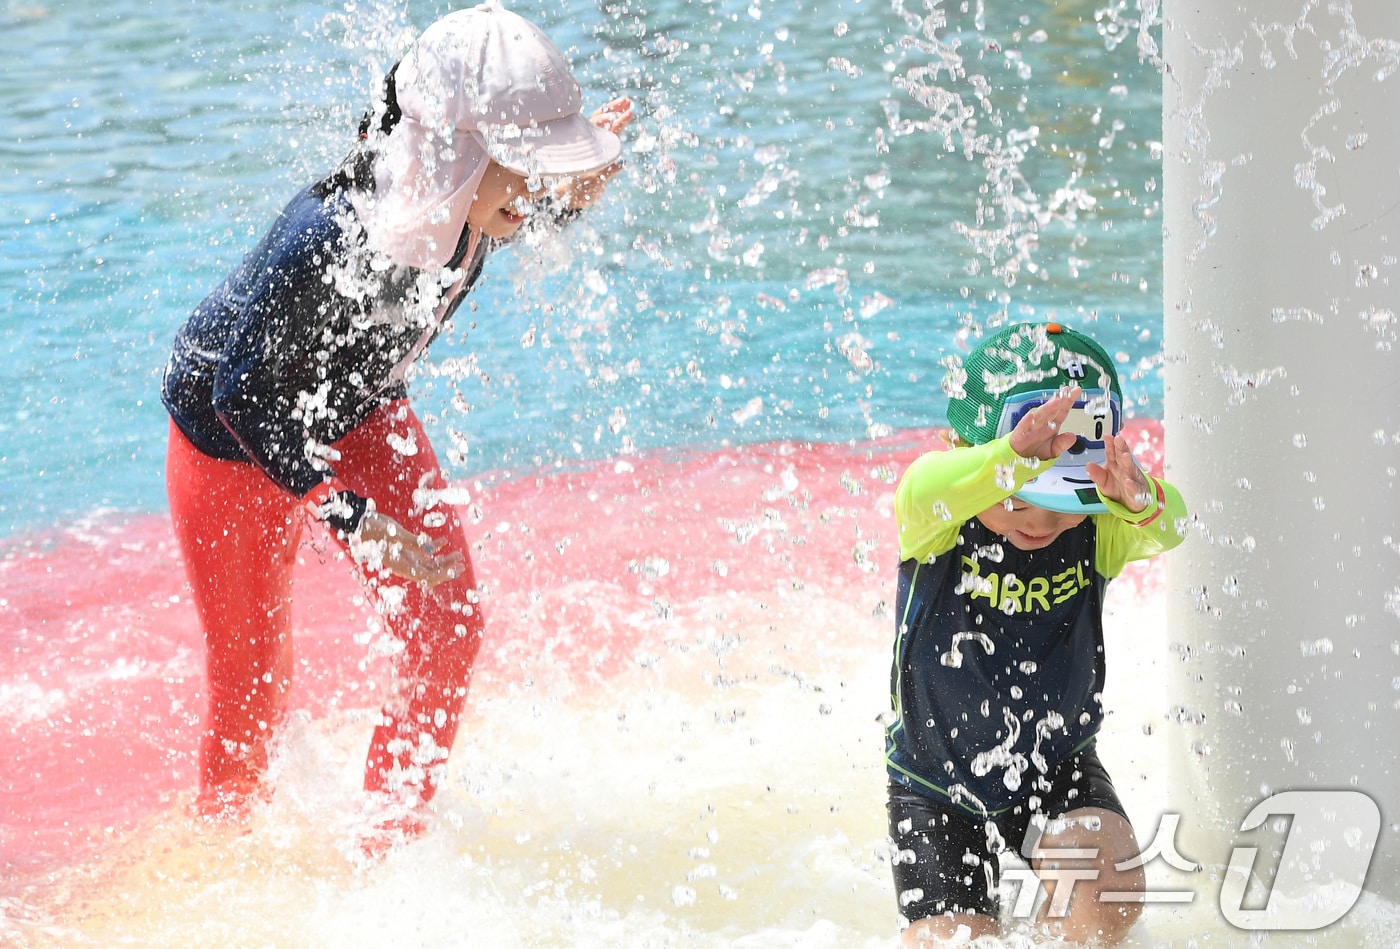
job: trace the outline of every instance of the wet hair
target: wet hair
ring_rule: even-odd
[[[376,153],[369,144],[371,129],[375,127],[376,109],[372,106],[361,118],[358,129],[358,140],[351,152],[336,170],[313,187],[313,193],[323,198],[333,193],[354,190],[369,192],[374,191],[373,161]],[[392,132],[402,118],[402,110],[398,102],[395,75],[400,63],[395,63],[385,76],[383,86],[383,111],[378,113],[377,131],[383,136]]]
[[[380,116],[378,131],[384,135],[389,134],[402,118],[402,111],[397,99],[395,74],[401,63],[395,63],[384,77],[384,109]],[[359,124],[359,140],[366,141],[369,137],[369,132],[373,124],[375,110],[372,108],[366,111]]]

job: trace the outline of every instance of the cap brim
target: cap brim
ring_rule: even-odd
[[[600,170],[614,164],[621,155],[621,142],[617,135],[597,126],[575,113],[528,129],[507,128],[499,130],[501,134],[474,132],[489,156],[500,165],[524,175],[561,176],[581,175]]]
[[[1107,513],[1108,509],[1101,499],[1094,482],[1089,476],[1085,466],[1090,462],[1104,463],[1103,451],[1087,452],[1066,461],[1064,454],[1057,464],[1025,484],[1014,496],[1029,504],[1059,513],[1072,514],[1090,514]]]

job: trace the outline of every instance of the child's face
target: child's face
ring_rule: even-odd
[[[526,177],[491,161],[477,189],[475,198],[468,213],[468,223],[486,236],[501,239],[509,237],[519,228],[528,215],[530,204],[538,194],[529,191]]]
[[[1063,533],[1079,525],[1088,516],[1081,514],[1065,514],[1034,506],[1013,497],[991,507],[977,515],[977,519],[987,528],[1001,535],[1016,548],[1025,551],[1037,550],[1049,546]]]

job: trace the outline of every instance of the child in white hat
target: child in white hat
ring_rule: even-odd
[[[489,250],[515,233],[538,202],[555,205],[566,217],[593,202],[619,167],[619,132],[632,120],[631,102],[621,98],[583,119],[580,90],[562,53],[535,25],[493,3],[450,14],[426,29],[386,81],[386,97],[363,124],[361,142],[341,169],[297,195],[239,267],[197,307],[175,338],[161,393],[172,420],[166,475],[172,515],[206,642],[210,700],[200,751],[200,808],[207,814],[242,814],[266,771],[269,745],[285,712],[292,672],[291,574],[305,513],[326,524],[354,559],[400,644],[397,690],[373,730],[364,785],[396,811],[386,823],[398,833],[419,829],[421,808],[435,793],[458,727],[483,629],[466,537],[456,511],[434,494],[447,486],[426,434],[408,400],[405,376],[479,277]]]

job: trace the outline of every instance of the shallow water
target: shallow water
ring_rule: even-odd
[[[0,889],[0,933],[23,945],[306,945],[852,946],[892,944],[897,928],[884,825],[881,715],[887,707],[892,548],[888,530],[892,474],[931,438],[926,431],[897,444],[851,448],[785,445],[644,459],[477,486],[476,559],[490,632],[463,730],[426,836],[371,864],[360,853],[359,768],[383,669],[369,614],[343,567],[307,546],[299,575],[298,686],[271,797],[241,832],[190,819],[200,678],[197,641],[164,526],[157,518],[95,522],[51,549],[8,549],[0,565],[0,595],[24,625],[15,649],[23,671],[0,684],[11,732],[0,743],[33,783],[7,792],[13,815],[0,829],[7,883]],[[1164,680],[1170,653],[1161,620],[1161,571],[1133,570],[1109,589],[1110,717],[1100,747],[1145,842],[1164,813],[1176,727],[1169,693],[1143,684]],[[1197,892],[1191,904],[1150,906],[1130,946],[1385,946],[1400,915],[1369,897],[1324,937],[1239,933],[1218,912],[1218,873],[1184,874],[1149,864],[1153,887]],[[77,591],[82,563],[94,556],[111,561],[127,594],[115,603],[99,589],[54,608],[53,590]],[[1153,458],[1153,427],[1134,437]]]

